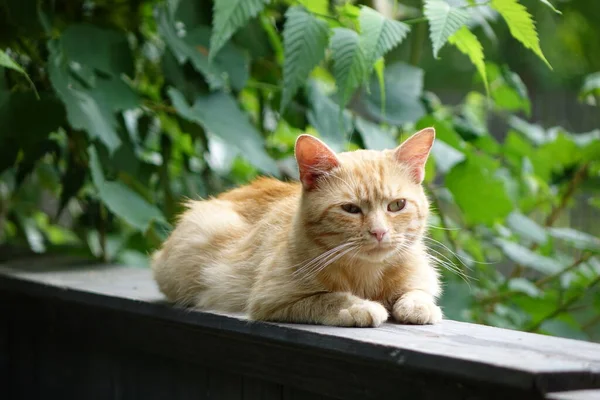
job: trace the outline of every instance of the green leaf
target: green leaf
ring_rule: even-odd
[[[320,135],[334,151],[342,151],[352,129],[352,120],[349,112],[341,109],[341,107],[328,97],[318,88],[316,83],[311,82],[308,88],[311,108],[307,116],[310,124],[318,131]]]
[[[446,186],[452,193],[457,204],[463,212],[465,220],[471,224],[481,223],[491,225],[507,216],[513,209],[513,205],[507,193],[503,180],[497,176],[494,162],[483,156],[469,155],[465,161],[454,166],[446,176],[445,181]]]
[[[484,55],[482,45],[474,34],[473,34],[465,25],[454,34],[448,38],[449,43],[457,47],[459,51],[460,51],[469,57],[471,61],[475,66],[482,79],[483,79],[486,90],[489,94],[489,87],[484,59]]]
[[[423,93],[423,70],[403,63],[395,63],[387,66],[384,73],[385,105],[382,100],[382,95],[379,82],[375,77],[371,77],[369,84],[369,89],[368,93],[363,93],[361,100],[368,113],[371,117],[379,122],[384,122],[398,126],[407,123],[413,123],[422,118],[425,113],[425,109],[421,101],[421,97]]]
[[[355,125],[362,138],[366,148],[373,150],[379,150],[392,149],[398,146],[391,132],[386,131],[379,126],[362,118],[357,117],[355,121]]]
[[[216,65],[209,63],[206,49],[194,48],[182,38],[178,34],[175,28],[175,24],[172,19],[166,7],[158,7],[157,12],[157,16],[158,30],[164,40],[179,64],[182,64],[189,60],[197,71],[203,75],[211,90],[215,90],[226,86],[226,83]]]
[[[212,61],[216,55],[235,32],[243,26],[252,18],[256,16],[265,6],[265,0],[214,0],[213,17],[213,26],[210,44],[209,60]]]
[[[539,244],[544,244],[547,242],[548,236],[545,229],[534,221],[517,211],[515,211],[509,215],[506,222],[510,229],[519,235]]]
[[[248,119],[247,115],[240,109],[235,99],[228,94],[221,92],[216,92],[198,96],[192,107],[188,105],[182,94],[174,88],[169,88],[168,94],[176,110],[186,119],[200,123],[205,129],[219,136],[231,146],[240,150],[245,158],[262,171],[275,175],[280,175],[277,166],[264,149],[264,140]]]
[[[502,239],[497,239],[496,242],[500,247],[506,256],[514,262],[523,266],[547,275],[555,274],[564,268],[563,264],[551,258],[545,257],[519,244]]]
[[[73,128],[86,131],[90,138],[100,140],[112,154],[122,143],[117,131],[119,125],[115,113],[126,108],[135,108],[139,103],[139,98],[132,90],[117,74],[116,64],[105,64],[102,70],[107,77],[96,76],[91,66],[70,60],[65,53],[61,40],[52,40],[48,45],[49,52],[48,73],[51,83],[59,97],[65,105],[67,112],[67,119]],[[111,77],[104,69],[110,69],[115,76]],[[88,62],[96,63],[92,60]]]
[[[0,67],[4,67],[7,68],[12,69],[22,74],[29,82],[31,86],[35,93],[36,97],[40,98],[39,97],[37,90],[34,84],[27,73],[2,50],[0,48]]]
[[[301,7],[292,7],[286,13],[286,20],[283,33],[284,47],[283,88],[280,112],[283,112],[299,88],[304,85],[310,73],[321,61],[324,57],[328,41],[328,28],[327,23],[316,18]]]
[[[113,77],[118,77],[122,74],[132,76],[134,71],[133,60],[127,39],[125,35],[113,30],[103,29],[91,24],[71,24],[64,31],[61,36],[61,42],[65,55],[70,61],[82,64],[100,71]]]
[[[524,278],[514,278],[509,280],[508,289],[515,292],[523,293],[531,297],[540,297],[541,293],[540,289],[530,281]]]
[[[389,51],[400,44],[406,37],[410,30],[410,26],[398,21],[388,19],[378,12],[366,6],[361,8],[359,18],[361,31],[360,36],[361,45],[364,51],[367,68],[367,79],[376,61],[382,57]]]
[[[367,66],[365,55],[360,43],[360,37],[355,31],[345,28],[334,28],[334,33],[331,39],[331,44],[333,63],[333,70],[342,108],[348,103],[352,95],[355,91],[363,82],[366,76]]]
[[[574,247],[581,250],[585,250],[595,252],[600,252],[600,238],[591,235],[574,229],[568,228],[550,228],[550,235],[555,238],[564,241],[568,243]]]
[[[434,57],[437,58],[439,51],[453,34],[457,32],[469,20],[469,13],[462,9],[453,7],[443,0],[425,0],[424,13],[429,22],[430,28],[430,37],[432,44]]]
[[[540,0],[541,2],[547,6],[556,13],[558,14],[562,14],[562,12],[555,8],[556,7],[552,5],[549,0]]]
[[[154,206],[150,204],[142,197],[137,193],[121,182],[109,181],[105,180],[96,150],[92,145],[88,149],[90,168],[94,184],[98,190],[99,197],[109,210],[129,224],[142,232],[146,232],[152,222],[155,221],[166,222],[161,212]]]
[[[527,48],[532,50],[539,58],[543,60],[551,70],[552,67],[544,55],[541,49],[538,36],[533,19],[525,7],[516,0],[491,0],[491,7],[495,9],[505,20],[513,37],[519,41]]]
[[[432,157],[436,162],[436,166],[439,171],[444,174],[451,170],[455,165],[465,160],[465,156],[463,153],[441,140],[436,140],[431,150]]]

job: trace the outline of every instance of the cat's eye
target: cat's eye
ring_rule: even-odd
[[[354,214],[358,214],[361,213],[361,208],[356,205],[348,203],[349,204],[343,204],[341,207],[342,209],[348,213]]]
[[[393,212],[398,212],[405,208],[406,204],[406,200],[404,199],[398,199],[388,204],[388,211]]]

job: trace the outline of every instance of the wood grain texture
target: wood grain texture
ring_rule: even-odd
[[[180,309],[165,303],[147,269],[100,265],[88,266],[55,264],[49,267],[38,261],[0,266],[0,302],[19,306],[4,307],[0,310],[11,322],[7,332],[0,330],[0,347],[10,345],[12,357],[0,358],[0,373],[7,369],[22,394],[35,389],[35,385],[57,389],[71,374],[80,375],[84,392],[86,385],[105,395],[97,398],[161,398],[165,393],[177,393],[176,387],[186,387],[178,398],[188,398],[186,393],[196,391],[194,398],[258,399],[319,398],[375,398],[394,393],[401,387],[405,398],[471,398],[543,398],[547,392],[600,388],[600,345],[596,344],[450,321],[434,326],[408,326],[389,323],[379,328],[339,328],[286,324],[250,323],[241,315],[223,315]],[[59,364],[64,372],[50,378],[37,375]],[[90,371],[109,378],[95,381],[82,371]],[[68,356],[73,353],[89,354],[89,360]],[[36,372],[24,377],[25,370],[33,365]],[[197,370],[193,377],[181,371],[182,364],[185,371]],[[61,393],[66,399],[82,392]],[[140,393],[142,382],[152,382]],[[116,395],[127,388],[136,392]]]

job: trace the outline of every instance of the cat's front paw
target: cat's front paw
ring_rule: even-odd
[[[361,300],[344,309],[340,310],[335,325],[349,327],[377,327],[387,320],[388,316],[388,312],[383,305],[377,302],[365,300]]]
[[[393,307],[392,314],[395,320],[402,323],[415,324],[434,324],[440,322],[442,319],[442,313],[440,308],[434,302],[432,297],[426,293],[421,291],[412,291],[405,294],[397,300]]]

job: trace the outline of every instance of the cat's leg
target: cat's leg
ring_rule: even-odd
[[[395,286],[391,291],[392,294],[390,303],[393,318],[398,322],[412,324],[434,324],[440,322],[443,317],[440,307],[436,305],[436,299],[441,293],[441,286],[439,282],[439,275],[436,269],[430,263],[428,257],[424,256],[422,252],[414,252],[412,259],[407,260],[408,263],[400,268],[396,278]]]
[[[411,290],[406,292],[397,299],[392,308],[392,314],[395,320],[399,322],[413,324],[434,324],[442,321],[442,312],[439,306],[436,306],[435,299],[431,294],[421,290]]]
[[[301,298],[291,303],[282,303],[280,299],[272,303],[266,299],[254,300],[250,306],[250,319],[261,320],[283,322],[306,323],[348,327],[377,327],[387,320],[388,312],[382,304],[373,301],[365,300],[346,292],[334,292],[332,293],[318,293]]]

